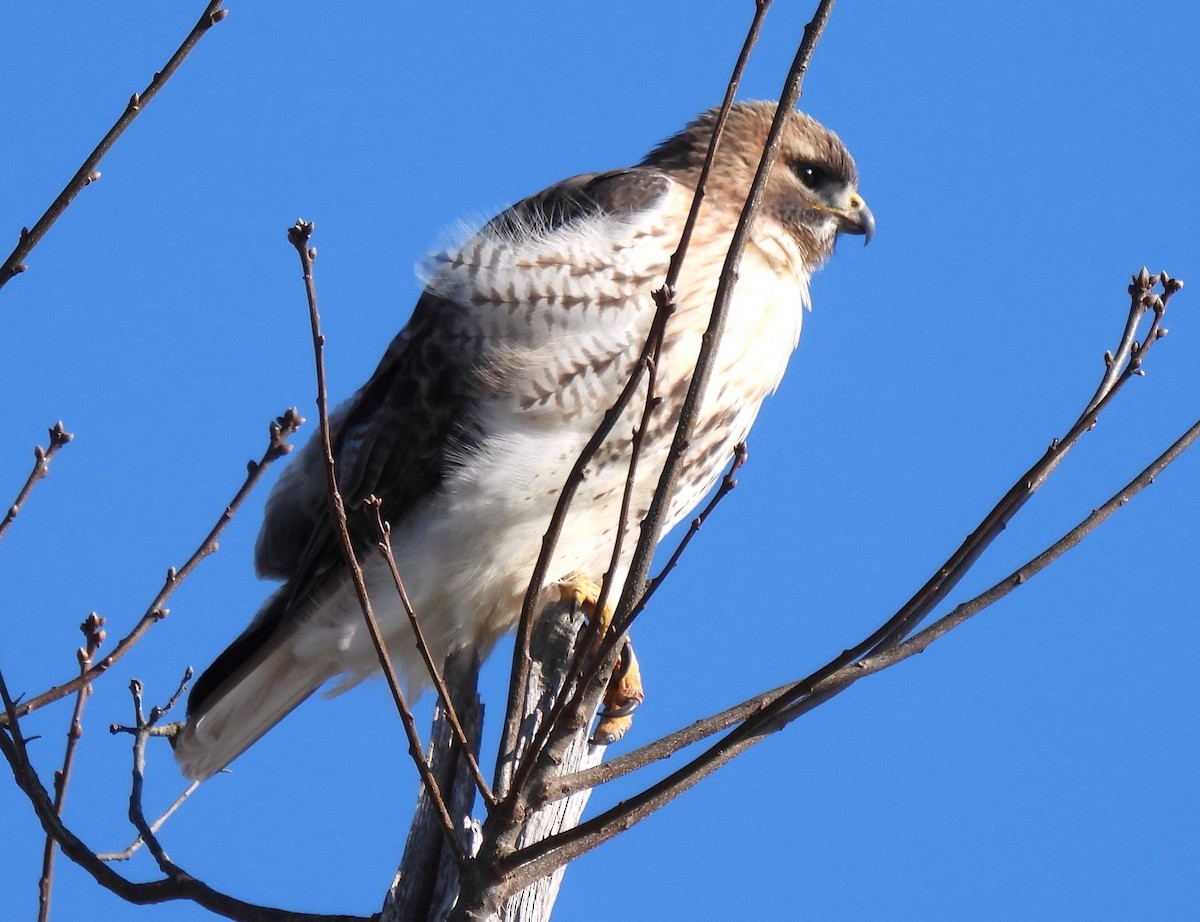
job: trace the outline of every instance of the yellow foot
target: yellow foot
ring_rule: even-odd
[[[595,609],[601,590],[601,585],[579,573],[574,573],[556,584],[561,602],[570,602],[581,609],[589,621],[599,622],[602,636],[606,633],[612,621],[613,613],[611,606],[607,603],[597,617]]]
[[[593,743],[606,745],[620,740],[632,724],[632,714],[645,698],[639,666],[631,645],[627,638],[605,692],[599,722],[592,738]],[[560,599],[580,606],[589,620],[599,624],[601,638],[607,633],[613,617],[612,609],[607,603],[599,614],[595,609],[601,590],[600,584],[577,572],[557,584]]]

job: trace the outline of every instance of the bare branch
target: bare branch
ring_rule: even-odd
[[[979,612],[993,604],[1024,583],[1078,544],[1108,518],[1154,481],[1157,476],[1200,437],[1200,421],[1197,422],[1131,481],[1101,506],[1093,511],[1073,529],[1035,558],[989,589],[957,607],[903,643],[861,661],[861,668],[874,672],[921,652],[933,642]]]
[[[570,793],[589,781],[602,782],[666,756],[686,745],[738,722],[731,732],[676,771],[608,811],[508,858],[500,864],[504,872],[541,875],[585,852],[656,811],[758,741],[845,690],[858,679],[906,659],[1034,575],[1075,544],[1150,482],[1200,436],[1200,421],[1143,472],[1051,548],[993,588],[960,607],[904,645],[890,642],[911,612],[912,601],[871,636],[799,682],[756,697],[619,760],[625,764],[599,767],[578,778],[557,779],[546,785],[542,793],[549,798]],[[1135,305],[1130,318],[1135,328],[1146,309],[1154,313],[1147,339],[1140,344],[1128,336],[1127,362],[1098,400],[1093,400],[1070,432],[1074,440],[1095,422],[1096,415],[1131,376],[1138,373],[1144,353],[1157,338],[1166,303],[1183,283],[1164,274],[1151,278],[1143,272],[1129,289]],[[1016,486],[1028,488],[1039,471],[1037,465]],[[1154,296],[1149,287],[1160,281],[1165,292]],[[949,564],[935,578],[945,577]],[[997,513],[993,509],[984,525]]]
[[[472,769],[463,757],[465,753],[478,751],[483,723],[483,706],[476,689],[480,666],[479,651],[467,648],[450,655],[444,664],[443,672],[450,696],[468,739],[466,748],[462,747],[447,720],[448,711],[440,702],[436,705],[429,746],[429,759],[453,817],[461,823],[464,836],[470,839],[466,850],[473,854],[478,847],[479,825],[469,817],[477,788]],[[432,802],[423,784],[400,865],[384,904],[380,922],[433,922],[444,919],[459,892],[459,863],[447,848]]]
[[[113,651],[75,679],[56,686],[16,706],[16,714],[23,716],[77,691],[103,674],[132,648],[150,628],[168,615],[169,610],[163,606],[173,592],[196,568],[202,560],[218,549],[217,540],[272,462],[291,451],[292,446],[287,440],[305,422],[292,407],[269,425],[269,444],[260,460],[248,462],[245,480],[214,526],[181,569],[169,568],[162,588],[132,630],[118,642]],[[9,716],[0,713],[0,726],[6,725]]]
[[[61,817],[78,742],[82,735],[82,717],[85,703],[91,692],[91,685],[84,685],[77,693],[67,737],[62,767],[54,776],[54,810],[56,816]],[[79,627],[85,638],[85,644],[76,650],[76,657],[82,674],[90,668],[95,653],[104,641],[103,619],[93,612]],[[38,922],[47,922],[50,910],[56,842],[52,836],[47,835],[43,851],[42,871],[39,883],[39,909]]]
[[[427,791],[437,808],[447,842],[460,862],[466,859],[452,819],[429,763],[424,754],[414,717],[401,687],[371,604],[361,566],[358,561],[348,529],[344,502],[337,484],[337,475],[330,434],[328,402],[324,362],[324,337],[321,331],[313,271],[316,249],[308,246],[314,225],[299,219],[288,231],[288,238],[300,257],[308,305],[316,368],[319,433],[323,451],[331,518],[369,633],[409,742],[409,753],[417,767]]]
[[[637,604],[644,593],[649,564],[659,540],[676,483],[678,466],[689,440],[702,395],[707,386],[726,317],[740,259],[759,208],[765,184],[777,152],[785,120],[798,99],[802,77],[833,6],[832,0],[822,0],[807,28],[788,75],[760,163],[726,257],[712,311],[669,453],[633,553],[632,564],[615,611],[612,629],[601,649],[595,670],[611,669]],[[514,752],[519,718],[517,697],[520,679],[528,675],[529,661],[527,647],[534,600],[545,578],[544,565],[551,555],[546,546],[555,530],[553,522],[523,607],[514,659],[508,709],[500,753],[503,758]],[[654,325],[628,386],[573,470],[556,510],[556,519],[563,513],[573,486],[595,447],[606,437],[616,418],[640,383],[642,365],[651,355],[656,331]],[[537,761],[548,769],[558,748],[565,744],[582,720],[578,693],[568,716],[553,733],[555,745],[547,745]],[[504,817],[513,823],[525,810],[517,803],[524,793],[517,783],[509,790],[498,783],[497,790],[504,799]],[[665,324],[673,308],[669,285],[654,296],[658,307],[653,325]],[[522,851],[502,859],[505,874],[524,879],[527,871],[522,865]],[[760,3],[738,66],[742,66],[766,7]],[[531,879],[537,879],[559,866],[543,862]],[[542,773],[536,768],[524,770],[518,780],[535,779]],[[709,159],[713,158],[718,137],[716,131],[710,144]],[[725,114],[732,97],[731,88],[721,115]]]
[[[200,787],[201,781],[192,781],[172,803],[149,827],[152,833],[157,833],[165,823],[191,796]],[[128,847],[120,852],[98,853],[96,857],[102,861],[120,861],[129,860],[146,842],[139,834]]]
[[[345,915],[321,915],[287,911],[246,903],[215,890],[180,869],[176,877],[144,883],[130,881],[118,874],[65,826],[55,812],[52,800],[30,763],[20,725],[20,715],[0,671],[0,696],[5,714],[5,724],[0,730],[0,751],[9,763],[16,783],[27,797],[47,834],[55,839],[64,855],[93,877],[99,885],[132,904],[143,905],[178,900],[189,900],[213,912],[238,922],[373,922],[377,917],[368,918]]]
[[[130,99],[123,113],[81,166],[63,190],[32,228],[22,228],[17,246],[0,267],[0,289],[16,275],[28,268],[23,262],[83,188],[101,177],[96,168],[124,131],[158,93],[209,29],[224,19],[228,11],[219,8],[224,0],[212,0],[207,6],[194,27],[177,50],[141,93],[135,93]]]
[[[550,562],[569,509],[588,465],[612,430],[640,386],[650,357],[656,354],[663,337],[667,319],[674,308],[667,300],[661,300],[641,353],[624,389],[578,457],[565,483],[543,540],[543,545],[528,586],[518,624],[509,688],[509,696],[499,752],[503,755],[514,752],[523,716],[519,691],[527,685],[532,661],[529,649],[534,617],[541,589],[546,579]],[[495,786],[498,796],[505,798],[514,793],[500,783],[497,777]]]
[[[764,692],[623,755],[575,774],[548,779],[543,785],[532,790],[530,795],[531,803],[539,804],[567,796],[579,790],[593,788],[632,773],[655,762],[665,760],[684,748],[740,723],[778,699],[781,695],[793,687],[793,682]]]
[[[735,446],[731,463],[717,490],[701,512],[691,523],[689,528],[659,574],[648,581],[643,595],[631,613],[631,619],[636,618],[647,605],[655,592],[678,563],[685,551],[724,497],[734,490],[738,483],[735,475],[748,459],[748,444],[744,441]]]
[[[655,297],[671,302],[678,281],[707,189],[707,184],[727,119],[728,114],[732,106],[751,51],[756,44],[766,15],[773,0],[756,0],[756,9],[731,74],[714,126],[713,134],[697,182],[697,186],[678,246],[671,259],[663,289]]]
[[[818,7],[811,22],[806,26],[803,39],[787,76],[767,142],[726,256],[708,327],[705,332],[668,457],[660,476],[649,510],[643,522],[630,569],[613,621],[613,627],[598,658],[601,669],[615,660],[618,648],[644,594],[648,569],[659,540],[677,480],[678,465],[687,449],[698,411],[700,398],[707,386],[724,326],[740,259],[761,202],[763,190],[776,156],[786,117],[797,101],[803,76],[832,8],[832,0],[824,0]]]
[[[48,474],[50,461],[59,450],[73,439],[73,434],[66,431],[60,420],[49,431],[49,443],[46,449],[35,446],[35,464],[25,483],[0,523],[0,540],[17,516],[36,484]]]
[[[543,545],[533,571],[519,618],[510,677],[509,695],[499,752],[513,753],[521,719],[517,690],[526,686],[531,665],[529,645],[537,599],[569,508],[586,468],[607,437],[640,386],[646,361],[659,350],[667,321],[674,310],[674,289],[681,272],[729,111],[734,101],[751,50],[756,43],[764,18],[773,0],[756,0],[756,10],[726,89],[679,244],[671,259],[666,280],[662,288],[653,293],[657,310],[631,378],[579,456],[565,483],[543,541]],[[497,784],[498,793],[503,797],[508,793]]]
[[[475,753],[475,747],[469,741],[457,714],[452,698],[440,670],[432,657],[425,636],[402,581],[395,559],[390,540],[390,524],[383,521],[381,512],[382,500],[374,495],[364,501],[364,506],[373,511],[379,539],[378,548],[386,563],[392,576],[397,593],[414,633],[417,647],[437,692],[444,714],[444,718],[449,725],[467,763],[479,793],[489,807],[497,802],[481,772]]]
[[[145,769],[145,743],[163,716],[167,715],[178,701],[191,678],[193,670],[189,667],[175,693],[165,707],[153,707],[148,719],[144,713],[142,699],[143,685],[138,679],[131,680],[130,689],[134,706],[135,724],[132,728],[114,724],[110,726],[110,733],[126,732],[134,735],[132,777],[128,813],[129,819],[138,831],[139,837],[146,845],[163,873],[171,880],[185,875],[170,859],[159,842],[154,830],[146,820],[142,803]]]
[[[937,572],[874,637],[870,648],[892,646],[909,634],[948,594],[984,551],[1053,472],[1083,435],[1094,427],[1100,413],[1133,376],[1143,374],[1142,363],[1151,346],[1163,335],[1161,320],[1171,296],[1182,288],[1182,282],[1163,273],[1153,277],[1143,268],[1129,287],[1131,306],[1116,355],[1105,354],[1106,370],[1098,390],[1073,425],[1061,439],[1055,439],[1043,455],[1011,488],[981,523]],[[1142,344],[1136,342],[1137,330],[1147,310],[1152,313],[1152,321]],[[1153,289],[1160,282],[1163,287],[1163,295],[1155,295]],[[856,648],[853,660],[867,652]]]
[[[609,619],[604,616],[622,554],[638,466],[651,416],[661,401],[656,392],[657,370],[660,359],[662,336],[656,338],[651,356],[645,361],[646,397],[638,427],[632,432],[628,469],[618,515],[609,564],[604,575],[594,607],[596,614],[585,629],[583,640],[576,648],[569,666],[563,674],[563,688],[555,697],[549,715],[542,721],[537,734],[524,753],[511,781],[510,796],[519,796],[524,790],[551,736],[560,725],[564,714],[570,708],[575,710],[575,719],[568,728],[569,735],[580,727],[579,715],[592,712],[604,688],[598,677],[611,674],[613,666],[601,656],[593,656],[590,668],[584,669],[584,661],[589,653],[596,653],[602,630],[607,628]]]

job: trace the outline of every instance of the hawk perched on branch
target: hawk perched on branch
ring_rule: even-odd
[[[374,551],[372,528],[352,512],[367,495],[381,496],[397,563],[435,660],[468,645],[486,651],[515,624],[545,529],[572,465],[629,378],[656,311],[652,292],[662,285],[680,238],[715,122],[715,110],[701,116],[633,167],[564,180],[504,211],[458,248],[434,257],[423,296],[368,383],[332,415],[331,432],[339,479],[371,597],[396,667],[412,692],[427,684],[426,674],[386,565]],[[340,676],[339,691],[374,673],[378,663],[331,524],[320,447],[315,439],[296,455],[269,498],[255,556],[259,575],[285,580],[248,627],[196,682],[175,752],[185,774],[205,779],[221,769],[329,679]],[[799,336],[810,276],[831,254],[839,232],[871,236],[875,221],[858,192],[854,161],[835,134],[793,110],[743,262],[714,369],[670,507],[668,527],[682,520],[714,485],[737,443],[745,438],[764,398],[776,389]],[[774,102],[750,102],[732,107],[676,294],[657,370],[658,405],[646,430],[624,548],[631,552],[669,447],[710,313],[724,259],[776,111]],[[599,581],[608,567],[628,472],[630,436],[645,406],[644,385],[593,461],[570,509],[549,570],[549,583],[581,577]]]

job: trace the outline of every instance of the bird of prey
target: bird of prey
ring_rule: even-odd
[[[331,416],[331,434],[340,489],[350,510],[371,494],[380,497],[398,567],[434,658],[471,646],[485,654],[515,624],[549,519],[573,464],[630,377],[656,311],[652,292],[663,284],[695,191],[717,117],[714,109],[700,116],[632,167],[566,179],[510,207],[459,246],[431,259],[425,291],[369,381]],[[285,580],[245,630],[195,683],[175,752],[184,773],[205,779],[225,766],[328,680],[340,676],[339,692],[377,671],[377,660],[330,520],[321,450],[315,439],[297,454],[270,495],[254,558],[259,576]],[[710,490],[782,375],[799,336],[812,274],[831,256],[838,233],[872,236],[875,221],[857,190],[857,169],[843,142],[813,119],[793,110],[740,268],[716,362],[669,509],[668,528],[682,520]],[[669,447],[709,319],[722,265],[776,111],[775,102],[743,102],[732,106],[681,275],[656,370],[658,403],[646,428],[615,585],[620,585]],[[599,583],[609,565],[629,468],[630,436],[645,406],[645,383],[587,469],[550,563],[546,588]],[[370,596],[394,663],[410,691],[419,693],[427,677],[385,561],[369,552],[376,539],[364,516],[351,518],[352,537],[360,551]]]

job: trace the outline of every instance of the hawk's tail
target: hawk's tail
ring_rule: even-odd
[[[174,739],[175,756],[184,774],[202,781],[216,774],[314,692],[333,672],[327,662],[305,660],[296,656],[294,633],[281,624],[288,597],[286,586],[269,600],[245,632],[199,677],[189,697],[187,722]]]

